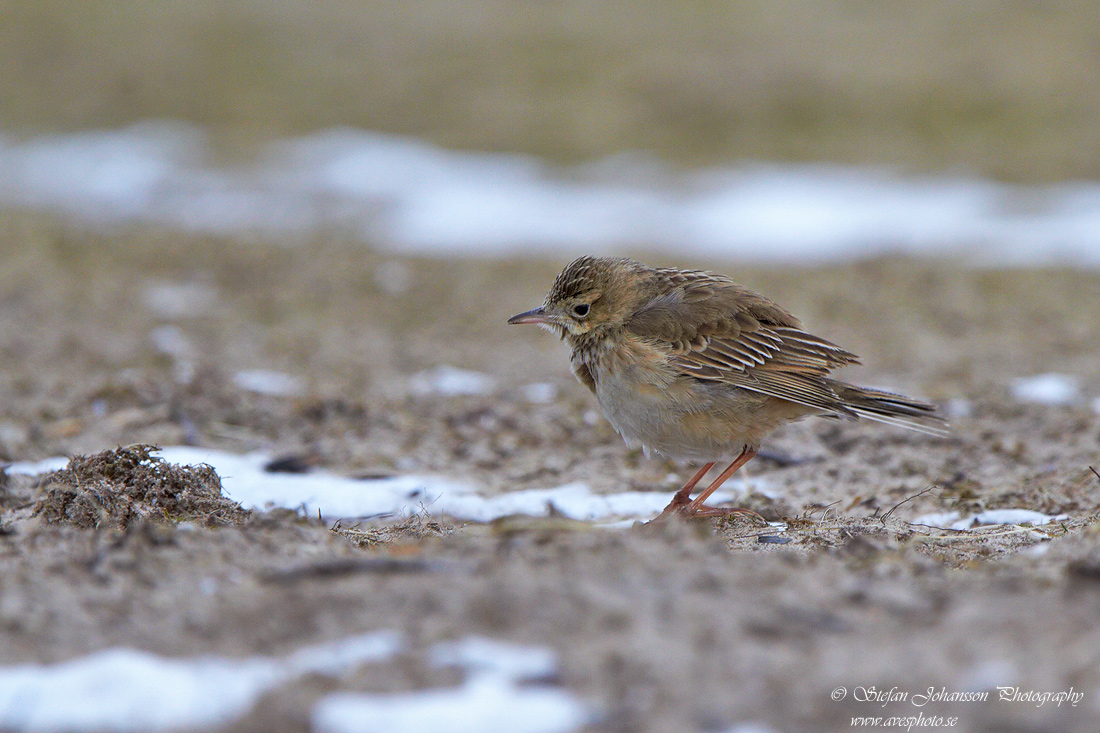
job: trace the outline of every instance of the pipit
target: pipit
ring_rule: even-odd
[[[724,276],[707,272],[651,268],[634,260],[584,256],[573,261],[556,278],[542,306],[509,318],[510,324],[537,324],[557,334],[572,347],[571,367],[578,380],[594,393],[606,418],[629,445],[681,461],[704,463],[676,494],[659,518],[677,514],[698,517],[716,517],[749,510],[703,506],[707,498],[756,454],[764,436],[785,423],[811,415],[849,419],[866,418],[935,435],[947,432],[931,405],[901,395],[852,385],[828,377],[832,369],[859,362],[857,356],[802,329],[799,321],[780,306]],[[729,460],[729,465],[692,501],[690,493],[716,463]]]

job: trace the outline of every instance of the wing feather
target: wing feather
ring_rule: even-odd
[[[669,351],[671,362],[687,377],[724,383],[805,405],[826,412],[855,417],[855,413],[845,405],[825,377],[832,369],[859,361],[855,355],[824,339],[805,332],[796,318],[764,297],[723,277],[695,271],[657,270],[659,289],[633,316],[626,329],[638,338],[657,343]]]

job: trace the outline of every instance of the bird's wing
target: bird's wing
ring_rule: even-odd
[[[834,368],[859,362],[857,356],[803,330],[797,319],[769,300],[722,277],[700,272],[661,271],[657,273],[661,285],[656,295],[636,311],[627,325],[627,330],[636,337],[656,344],[668,350],[671,364],[686,376],[707,381],[722,382],[829,412],[854,417],[825,377]]]

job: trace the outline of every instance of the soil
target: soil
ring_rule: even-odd
[[[776,433],[747,471],[767,489],[746,495],[741,505],[787,523],[785,533],[741,519],[608,529],[577,521],[515,517],[484,525],[426,516],[329,525],[292,511],[244,512],[221,496],[217,475],[163,464],[143,445],[188,443],[240,451],[256,449],[350,475],[434,472],[480,483],[493,493],[585,480],[597,490],[672,491],[691,469],[630,452],[595,411],[596,403],[570,376],[565,348],[546,333],[504,326],[506,317],[537,304],[560,263],[414,259],[363,249],[333,236],[294,249],[141,230],[108,237],[71,231],[35,215],[5,215],[0,290],[0,460],[77,456],[64,471],[36,479],[0,473],[0,663],[52,662],[119,645],[182,656],[275,654],[365,631],[394,628],[406,634],[408,649],[391,662],[368,665],[343,678],[303,678],[271,692],[233,730],[306,729],[311,702],[334,690],[398,691],[456,684],[455,673],[430,667],[425,652],[435,642],[474,634],[552,648],[560,658],[559,682],[593,707],[592,731],[722,731],[752,721],[779,731],[849,730],[854,716],[942,716],[958,731],[1093,731],[1100,705],[1100,417],[1089,404],[1100,392],[1099,273],[1071,270],[975,270],[953,261],[882,260],[816,268],[768,269],[732,263],[652,262],[717,269],[767,293],[799,315],[810,329],[864,356],[865,366],[845,371],[844,378],[930,398],[947,407],[953,433],[940,439],[873,424],[806,420]],[[924,513],[1027,508],[1067,518],[1038,527],[996,526],[944,531],[910,523]],[[414,394],[407,376],[440,363],[481,371],[497,379],[493,394],[450,397]],[[1060,405],[1024,404],[1011,396],[1013,379],[1053,370],[1079,380],[1081,399]],[[232,378],[237,371],[264,367],[304,378],[305,394],[285,397],[246,392]],[[871,688],[910,692],[992,690],[986,702],[881,703],[856,700]],[[148,293],[168,282],[214,294],[189,314],[167,313]],[[1085,693],[1077,706],[998,701],[997,685],[1028,691]],[[547,405],[524,400],[522,387],[534,381],[555,384],[559,396]],[[160,328],[185,337],[187,346],[169,354],[152,335]],[[402,267],[411,286],[397,289],[375,273]]]

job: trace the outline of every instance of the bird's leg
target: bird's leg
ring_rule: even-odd
[[[689,503],[690,493],[706,474],[717,462],[711,462],[706,464],[690,478],[680,490],[674,496],[673,502],[679,504],[685,504]]]
[[[677,511],[690,504],[690,493],[706,474],[715,464],[715,461],[706,464],[687,481],[682,488],[677,491],[668,505],[656,519],[661,519]]]
[[[746,446],[738,457],[703,491],[686,507],[686,511],[693,513],[699,510],[708,497],[712,494],[729,478],[741,467],[756,455],[756,450]]]
[[[738,457],[703,491],[692,501],[679,509],[684,515],[701,518],[726,516],[737,513],[746,514],[764,521],[762,516],[751,510],[740,508],[720,508],[703,506],[706,499],[712,494],[733,474],[756,455],[756,450],[746,446]]]

